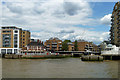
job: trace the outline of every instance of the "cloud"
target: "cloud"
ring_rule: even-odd
[[[101,23],[105,25],[110,25],[111,22],[111,18],[112,14],[107,14],[109,15],[106,15],[100,19]]]
[[[62,0],[44,0],[46,1],[36,2],[5,2],[2,6],[3,15],[2,16],[2,25],[14,25],[19,26],[25,29],[29,29],[31,32],[32,38],[38,38],[45,41],[45,40],[50,38],[51,37],[57,37],[63,40],[66,39],[74,40],[77,39],[83,39],[96,42],[99,42],[103,40],[105,36],[104,36],[101,34],[105,32],[99,32],[88,30],[85,29],[87,28],[79,27],[81,26],[77,27],[74,25],[85,25],[90,26],[98,24],[98,21],[95,19],[91,18],[92,14],[92,8],[91,8],[89,3],[83,0],[78,0],[81,2],[75,2],[73,1],[69,2]],[[105,15],[104,17],[106,18],[101,18],[101,21],[103,25],[103,23],[107,17]],[[107,35],[106,33],[105,35]]]
[[[61,30],[60,33],[74,33],[76,31],[72,30],[68,31],[64,30]]]

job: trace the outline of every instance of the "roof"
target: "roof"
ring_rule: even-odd
[[[80,39],[76,41],[80,42],[86,42],[86,41],[82,39]]]
[[[56,37],[52,37],[48,40],[54,40],[52,39],[58,40],[60,39]]]
[[[26,46],[43,46],[43,44],[39,42],[31,42]]]

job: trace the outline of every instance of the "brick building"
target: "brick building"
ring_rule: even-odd
[[[44,43],[44,45],[48,51],[58,51],[62,50],[62,40],[59,39],[55,37],[56,38],[50,38],[49,40],[45,40],[47,41]]]
[[[84,51],[91,50],[89,51],[99,52],[100,48],[99,50],[99,47],[91,42],[89,42],[82,40],[77,40],[78,51]],[[74,51],[74,46],[75,42],[71,42],[68,46],[69,50],[68,48],[69,51]]]
[[[40,53],[46,51],[46,50],[42,41],[38,39],[39,40],[33,40],[28,44],[24,50],[21,50],[21,53]]]

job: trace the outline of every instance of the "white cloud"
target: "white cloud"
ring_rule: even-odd
[[[80,38],[90,41],[99,42],[103,40],[105,39],[102,37],[106,37],[107,34],[102,35],[103,32],[101,32],[91,31],[92,28],[87,30],[85,28],[79,27],[74,26],[77,25],[92,25],[90,26],[97,24],[98,20],[91,18],[92,14],[92,10],[88,2],[81,0],[78,1],[80,2],[73,2],[75,1],[69,2],[67,2],[63,0],[45,0],[47,1],[35,2],[6,2],[2,7],[3,14],[2,19],[3,22],[2,25],[14,25],[19,26],[25,29],[29,29],[32,33],[32,38],[40,38],[41,40],[45,40],[51,37],[58,37],[61,39],[69,39],[73,40],[78,39],[82,39]],[[107,19],[105,19],[110,17],[104,16],[104,18],[101,18],[101,22],[107,21]],[[81,2],[82,1],[84,2]]]
[[[101,23],[107,25],[109,25],[110,27],[111,19],[112,14],[107,14],[109,15],[106,15],[100,19]]]

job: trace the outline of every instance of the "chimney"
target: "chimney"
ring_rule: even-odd
[[[41,44],[41,39],[40,42]]]
[[[37,43],[39,43],[39,39],[38,38]]]

